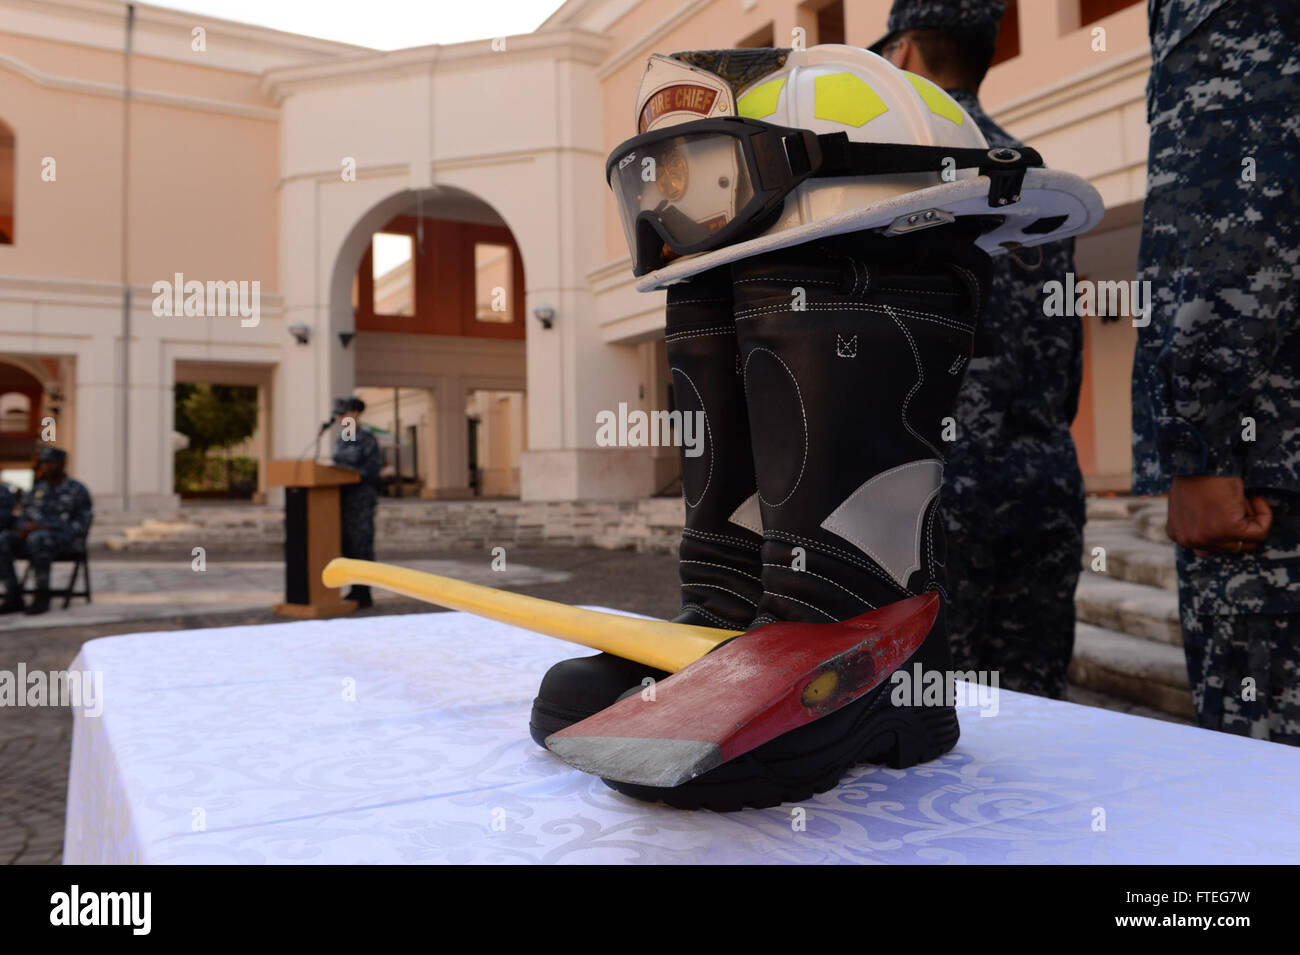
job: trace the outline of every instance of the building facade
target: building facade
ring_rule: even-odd
[[[646,56],[680,49],[837,41],[864,46],[882,34],[890,0],[568,0],[533,34],[384,52],[114,0],[0,0],[0,469],[17,476],[41,442],[63,446],[100,507],[147,511],[175,507],[173,389],[180,382],[256,385],[259,424],[250,446],[259,460],[307,455],[334,397],[358,391],[368,402],[367,421],[387,434],[412,493],[438,497],[517,493],[528,499],[637,498],[671,487],[678,469],[675,449],[602,447],[596,438],[600,411],[667,409],[671,400],[662,343],[663,293],[638,294],[603,172],[605,154],[633,131],[633,99]],[[1144,4],[1092,0],[1011,3],[982,97],[996,120],[1041,151],[1049,164],[1087,176],[1106,200],[1106,221],[1077,244],[1079,278],[1130,280],[1136,257],[1147,140],[1143,92],[1149,64]],[[1076,440],[1090,489],[1128,488],[1128,380],[1135,333],[1130,321],[1086,317],[1087,358]]]

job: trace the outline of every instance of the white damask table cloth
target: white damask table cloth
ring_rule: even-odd
[[[837,789],[794,807],[726,814],[681,811],[636,802],[565,766],[528,739],[526,722],[538,680],[549,664],[575,654],[574,646],[460,613],[440,613],[109,637],[87,642],[73,668],[103,672],[103,714],[75,716],[64,857],[67,863],[1199,863],[1300,863],[1300,749],[1002,691],[994,718],[963,707],[961,740],[954,751],[937,761],[904,771],[869,766],[854,771]]]

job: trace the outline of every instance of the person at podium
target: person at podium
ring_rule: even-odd
[[[364,402],[355,396],[336,400],[336,415],[340,420],[340,432],[333,451],[333,464],[357,472],[361,477],[360,483],[340,487],[342,557],[374,561],[374,517],[378,499],[379,477],[384,458],[376,439],[370,431],[360,426],[359,417],[365,408]],[[369,586],[351,587],[344,599],[357,601],[359,609],[370,607],[373,603]]]

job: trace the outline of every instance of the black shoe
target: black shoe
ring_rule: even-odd
[[[24,612],[26,608],[21,596],[16,593],[8,593],[0,604],[0,615]]]
[[[345,596],[344,600],[355,601],[357,604],[357,609],[365,609],[373,606],[373,601],[370,586],[356,585],[349,590]]]
[[[639,692],[647,678],[656,681],[667,678],[669,673],[607,653],[601,653],[594,656],[564,660],[551,667],[543,678],[532,708],[529,727],[531,738],[544,749],[547,737],[612,705],[630,687]]]
[[[29,604],[23,612],[27,615],[38,615],[46,613],[50,608],[51,599],[49,591],[42,590],[36,592],[30,605]]]

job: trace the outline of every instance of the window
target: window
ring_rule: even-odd
[[[738,43],[737,48],[770,48],[775,46],[773,23],[769,23]]]
[[[1080,0],[1080,26],[1094,22],[1126,8],[1140,2],[1140,0]]]
[[[31,399],[25,394],[18,392],[10,392],[0,396],[0,432],[27,434],[31,431],[30,423],[31,415]]]
[[[410,317],[415,315],[415,277],[413,237],[407,234],[389,233],[374,233],[372,240],[373,311],[375,315]]]
[[[14,237],[15,161],[15,137],[8,127],[0,122],[0,245],[13,244]]]
[[[842,0],[836,0],[820,8],[817,12],[816,20],[818,44],[845,44],[845,27],[844,8]]]
[[[503,243],[475,242],[474,247],[475,281],[475,319],[480,322],[509,323],[514,319],[510,303],[510,294],[513,284],[513,258],[511,248]]]
[[[1018,0],[1008,0],[1006,8],[999,22],[994,55],[990,65],[996,65],[1019,55],[1020,51],[1018,8]]]

